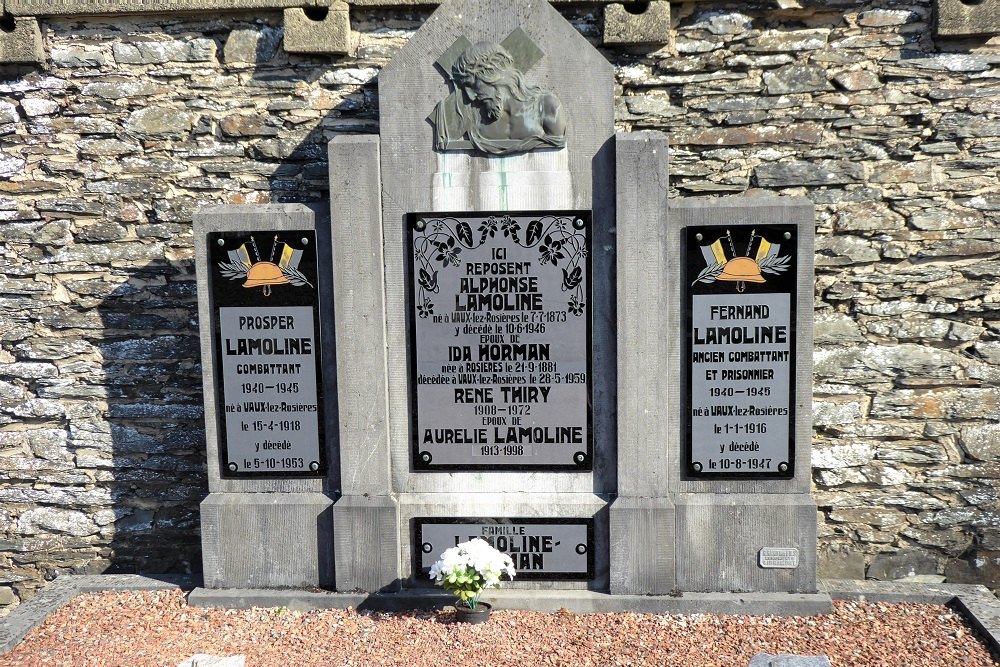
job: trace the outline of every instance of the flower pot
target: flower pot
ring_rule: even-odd
[[[476,624],[486,622],[489,618],[491,609],[491,605],[483,602],[479,602],[474,610],[461,602],[455,605],[456,615],[456,621],[460,622]]]

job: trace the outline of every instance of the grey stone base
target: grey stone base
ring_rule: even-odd
[[[816,505],[810,496],[797,494],[677,494],[676,499],[676,531],[677,587],[684,591],[783,591],[793,593],[811,593],[816,591]],[[772,569],[760,567],[758,559],[761,548],[795,548],[799,550],[798,566],[793,569]]]
[[[205,585],[210,588],[228,588],[329,587],[333,585],[333,545],[331,499],[320,493],[211,493],[201,504],[203,560]]]
[[[825,594],[795,594],[761,593],[744,594],[688,593],[675,596],[619,595],[579,590],[522,590],[501,589],[488,591],[483,598],[496,609],[509,609],[554,612],[564,609],[577,613],[612,613],[616,612],[690,614],[697,613],[792,616],[824,614],[832,610],[831,598]],[[223,590],[194,589],[187,600],[191,606],[232,608],[277,607],[300,610],[353,608],[389,611],[401,611],[417,609],[438,609],[453,605],[456,597],[441,591],[404,590],[396,593],[367,595],[301,591]]]
[[[359,496],[342,496],[333,507],[335,547],[337,566],[336,586],[338,591],[392,591],[400,588],[400,573],[398,541],[399,508],[395,498],[388,496],[373,496],[368,494]]]
[[[831,663],[825,655],[821,656],[807,656],[788,654],[780,654],[772,655],[765,653],[758,653],[752,657],[748,667],[831,667]]]
[[[671,593],[676,587],[674,549],[664,546],[674,544],[675,507],[669,499],[659,498],[618,497],[609,508],[610,593],[630,595],[655,594],[659,595]]]

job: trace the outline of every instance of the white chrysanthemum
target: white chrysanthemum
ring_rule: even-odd
[[[516,573],[512,560],[509,556],[497,550],[480,537],[445,550],[430,569],[430,577],[438,584],[444,583],[452,577],[478,574],[480,580],[478,590],[499,586],[501,576],[505,574],[512,579]]]

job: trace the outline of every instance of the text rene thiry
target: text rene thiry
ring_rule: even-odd
[[[420,444],[477,445],[478,454],[484,456],[530,456],[532,452],[523,445],[566,444],[584,445],[586,434],[583,426],[522,422],[543,415],[545,404],[559,402],[559,392],[549,385],[586,383],[586,373],[558,373],[552,342],[527,342],[520,339],[521,334],[545,336],[547,324],[567,322],[565,309],[546,313],[543,297],[547,295],[531,261],[468,261],[457,280],[454,311],[451,317],[454,336],[463,336],[447,347],[447,365],[442,365],[440,373],[420,373],[417,378],[418,385],[464,385],[438,389],[447,393],[451,404],[471,407],[484,428],[474,425],[422,428],[419,437]],[[494,258],[503,256],[498,248],[493,251]],[[454,324],[465,323],[461,329]]]

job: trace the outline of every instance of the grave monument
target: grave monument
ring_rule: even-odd
[[[526,552],[538,568],[521,586],[608,587],[607,500],[615,481],[614,450],[594,443],[614,441],[614,302],[613,283],[614,171],[613,82],[611,65],[546,2],[444,3],[380,74],[380,137],[336,137],[330,145],[330,159],[343,495],[334,505],[338,590],[382,590],[419,583],[420,571],[458,535],[524,539],[529,545],[552,544],[553,552]],[[384,299],[369,317],[340,307],[342,294],[370,288],[371,276],[384,277]],[[377,534],[379,549],[375,558],[370,545]]]
[[[519,572],[513,587],[634,595],[717,591],[814,592],[816,526],[810,484],[813,209],[807,201],[787,198],[732,198],[668,203],[667,140],[659,132],[614,133],[613,66],[544,0],[451,0],[444,2],[379,75],[380,134],[337,136],[329,145],[331,203],[328,240],[310,211],[267,209],[252,215],[226,207],[202,212],[197,226],[200,276],[217,271],[202,308],[212,493],[202,509],[208,587],[334,586],[337,591],[382,593],[429,586],[425,571],[446,547],[479,536],[511,555]],[[294,577],[270,571],[265,555],[283,539],[309,547],[290,564]],[[227,361],[230,349],[258,355],[242,373]],[[304,264],[308,246],[327,256]],[[289,371],[278,379],[261,373],[277,366]],[[261,446],[283,448],[271,457],[256,454]],[[286,414],[288,405],[307,406],[301,415]],[[335,370],[335,391],[322,381]]]
[[[208,207],[195,216],[200,319],[210,494],[201,504],[204,580],[208,588],[253,588],[333,586],[331,497],[328,490],[337,478],[337,461],[330,434],[333,413],[322,351],[333,346],[331,336],[321,321],[324,303],[329,301],[329,261],[319,248],[329,247],[327,231],[316,228],[314,211],[302,205]]]

